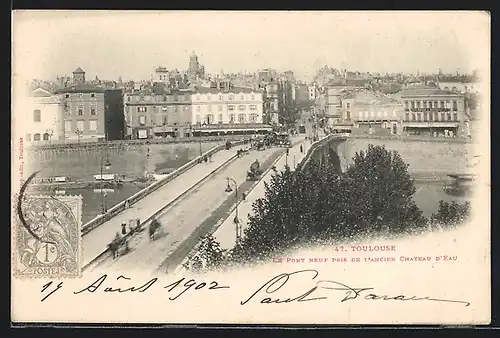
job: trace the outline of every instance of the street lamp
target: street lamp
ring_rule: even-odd
[[[107,209],[105,197],[103,190],[103,168],[104,166],[107,171],[111,168],[111,164],[109,160],[107,152],[106,155],[101,156],[100,167],[100,184],[101,202],[101,206],[102,214],[105,214],[107,211]],[[104,158],[106,158],[106,162],[104,164]]]
[[[79,129],[78,128],[75,132],[77,136],[78,142],[79,144],[80,142],[80,138],[83,133],[83,131]]]
[[[199,134],[200,132],[199,139],[199,147],[200,157],[201,157],[203,153],[202,152],[201,132],[201,127],[200,125]],[[194,138],[194,129],[192,124],[190,127],[191,130],[191,134]]]
[[[234,183],[235,190],[236,206],[236,214],[233,220],[234,225],[235,223],[236,238],[236,242],[238,242],[241,236],[241,231],[239,218],[238,209],[238,187],[237,182],[233,179],[228,177],[227,180],[227,186],[224,192],[231,193],[233,190],[230,185],[230,182]]]

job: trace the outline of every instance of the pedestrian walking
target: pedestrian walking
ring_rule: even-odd
[[[244,192],[243,191],[242,196],[243,201],[246,201],[246,193]]]
[[[121,231],[122,235],[126,235],[127,234],[126,223],[122,223],[121,226]]]
[[[300,148],[300,152],[303,153],[303,146],[301,143]]]

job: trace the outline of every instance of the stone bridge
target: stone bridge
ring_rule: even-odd
[[[406,138],[384,137],[372,138],[352,136],[348,134],[331,134],[321,140],[312,144],[307,155],[299,166],[303,168],[313,160],[321,164],[333,164],[338,171],[345,171],[352,163],[352,159],[356,152],[368,150],[368,145],[382,146],[391,151],[397,151],[408,165],[409,175],[424,175],[441,176],[450,173],[463,173],[468,171],[467,165],[469,160],[475,155],[480,155],[480,148],[468,140],[460,139],[418,138]]]

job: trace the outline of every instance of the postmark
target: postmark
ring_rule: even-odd
[[[82,204],[83,200],[81,196],[70,196],[28,195],[20,194],[22,200],[17,203],[16,221],[14,225],[14,241],[13,245],[14,265],[14,276],[28,278],[45,277],[72,278],[81,276],[82,257],[81,242],[81,224]]]

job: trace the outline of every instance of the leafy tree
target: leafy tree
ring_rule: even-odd
[[[220,268],[225,260],[225,255],[227,254],[227,250],[222,249],[219,242],[216,241],[213,235],[210,234],[203,237],[200,242],[198,248],[197,253],[189,257],[187,261],[183,266],[188,270],[196,272],[212,271]]]
[[[407,170],[408,166],[397,152],[390,152],[383,146],[377,146],[369,145],[368,150],[356,153],[353,159],[354,163],[347,171],[346,175],[349,182],[348,189],[349,206],[357,217],[359,230],[363,233],[384,234],[412,233],[421,231],[426,228],[427,221],[415,203],[412,197],[416,190]]]
[[[430,221],[433,228],[445,228],[456,227],[470,220],[471,213],[471,209],[470,202],[465,202],[464,204],[460,204],[454,201],[450,203],[442,200],[439,203],[438,212],[432,215]]]

